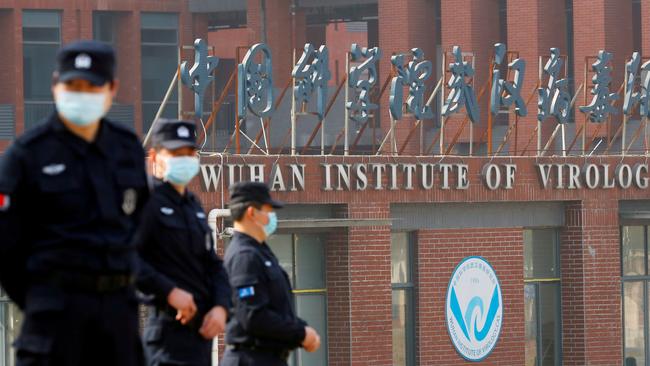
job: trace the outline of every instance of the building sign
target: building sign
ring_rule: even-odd
[[[447,329],[452,342],[458,353],[467,360],[476,362],[485,359],[492,351],[496,345],[501,331],[503,319],[503,301],[500,283],[493,268],[484,258],[474,256],[463,259],[454,271],[449,283],[446,299],[446,317]]]
[[[517,183],[518,164],[509,162],[505,163],[489,162],[483,165],[480,171],[471,171],[468,163],[372,163],[318,163],[313,166],[294,162],[286,165],[276,164],[269,167],[265,164],[201,164],[201,180],[204,191],[217,191],[222,184],[231,185],[238,181],[244,180],[267,182],[273,191],[280,192],[306,191],[306,181],[307,167],[312,173],[315,169],[319,175],[320,187],[322,191],[421,190],[465,190],[478,183],[490,191],[513,189]],[[616,165],[604,163],[586,163],[582,165],[570,163],[534,163],[539,189],[573,190],[580,189],[648,189],[650,182],[648,163],[631,164],[622,162]]]

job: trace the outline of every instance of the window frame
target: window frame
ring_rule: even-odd
[[[292,259],[291,273],[286,273],[290,277],[292,288],[292,299],[294,308],[298,313],[298,297],[303,296],[317,296],[322,297],[325,302],[325,312],[323,318],[326,329],[324,334],[320,334],[326,349],[325,356],[325,361],[329,366],[329,345],[327,341],[327,335],[329,331],[328,323],[329,321],[327,312],[328,304],[327,273],[327,253],[325,252],[321,259],[323,266],[323,280],[324,288],[297,288],[297,263],[298,259],[297,252],[298,242],[297,237],[301,235],[308,235],[312,233],[304,233],[289,232],[281,234],[291,237],[291,261]],[[300,365],[300,352],[298,350],[290,355],[290,365]],[[323,246],[325,250],[327,245],[326,241],[323,241]],[[321,233],[313,233],[317,235]],[[269,244],[271,248],[273,247]]]
[[[555,307],[559,329],[556,334],[556,345],[557,351],[554,358],[555,363],[561,366],[563,363],[562,335],[563,327],[562,304],[561,257],[561,252],[560,231],[558,227],[532,227],[528,228],[524,228],[524,231],[547,230],[553,230],[553,234],[555,250],[556,277],[526,277],[524,274],[524,286],[529,285],[533,285],[535,290],[535,312],[536,334],[536,342],[537,360],[541,362],[543,358],[542,335],[543,331],[542,322],[542,310],[540,305],[541,293],[541,286],[549,284],[557,284],[558,300]],[[526,254],[524,250],[523,256],[525,264]],[[524,316],[524,322],[526,322],[525,315]],[[525,243],[521,243],[523,244],[525,249]]]
[[[406,317],[407,325],[405,331],[406,338],[405,341],[406,366],[416,366],[416,360],[417,342],[416,305],[417,297],[416,293],[417,257],[417,236],[416,232],[410,231],[391,231],[391,253],[392,251],[392,239],[393,235],[406,234],[407,247],[409,258],[409,264],[407,269],[409,281],[402,283],[393,283],[391,278],[391,298],[396,291],[401,291],[405,293],[407,305],[406,308]],[[392,258],[391,260],[391,274],[392,272]],[[391,309],[393,305],[391,299]]]
[[[641,282],[643,286],[643,304],[644,322],[643,326],[644,330],[644,352],[646,364],[650,364],[650,312],[650,291],[648,288],[650,285],[650,279],[649,248],[648,237],[649,225],[632,225],[620,225],[619,234],[620,269],[621,281],[620,285],[621,301],[622,346],[622,364],[625,364],[626,355],[625,318],[625,284],[633,282]],[[624,275],[623,240],[623,227],[633,227],[635,226],[643,226],[644,254],[645,275]]]

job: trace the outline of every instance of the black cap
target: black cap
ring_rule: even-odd
[[[65,46],[58,52],[57,61],[58,80],[63,82],[76,79],[82,79],[87,80],[93,84],[98,86],[114,80],[115,64],[116,63],[114,51],[112,47],[104,43],[96,41],[77,41]]]
[[[272,199],[271,197],[269,188],[266,184],[257,182],[239,182],[232,185],[229,190],[230,192],[230,205],[244,203],[269,204],[275,209],[285,207],[283,203]]]
[[[166,119],[162,118],[155,121],[154,129],[152,132],[152,143],[154,147],[161,147],[172,150],[184,147],[189,147],[198,148],[196,142],[196,126],[194,122],[190,121],[174,119]]]

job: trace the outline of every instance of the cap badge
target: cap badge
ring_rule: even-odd
[[[90,68],[92,64],[92,60],[91,58],[88,54],[82,53],[78,55],[77,55],[75,59],[75,68],[78,69],[90,69]]]
[[[189,138],[190,136],[190,132],[188,128],[184,126],[182,126],[177,129],[177,134],[179,138]]]

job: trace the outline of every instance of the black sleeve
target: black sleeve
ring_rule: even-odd
[[[22,228],[27,222],[24,216],[26,209],[26,199],[28,195],[25,191],[25,180],[26,176],[24,160],[24,154],[22,148],[14,144],[0,160],[0,284],[10,297],[20,308],[24,308],[26,286],[24,282],[26,277],[26,262],[28,250],[28,244]]]
[[[300,320],[296,321],[292,318],[286,317],[270,308],[268,288],[263,277],[263,264],[255,253],[245,251],[236,255],[229,271],[229,282],[232,288],[235,303],[234,310],[234,315],[245,330],[256,337],[279,340],[295,347],[300,347],[305,337],[305,325]]]
[[[136,285],[140,291],[146,294],[151,294],[155,296],[157,300],[166,303],[169,294],[175,286],[174,282],[164,275],[160,273],[146,261],[149,251],[155,250],[155,231],[156,229],[153,203],[149,202],[144,208],[139,225],[134,236],[134,245],[138,252],[138,270],[136,278]]]

